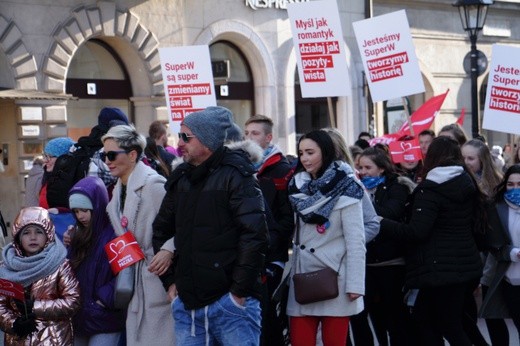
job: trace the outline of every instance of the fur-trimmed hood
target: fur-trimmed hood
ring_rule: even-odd
[[[231,150],[242,150],[247,153],[250,160],[253,164],[257,164],[263,160],[263,151],[261,147],[255,142],[251,140],[244,140],[242,141],[230,142],[225,144],[226,147]],[[184,162],[183,157],[177,157],[172,161],[171,168],[172,172],[181,164]]]

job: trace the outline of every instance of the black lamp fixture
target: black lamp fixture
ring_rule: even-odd
[[[479,136],[479,110],[478,93],[477,80],[478,76],[484,72],[487,65],[487,59],[485,62],[481,59],[486,59],[484,54],[476,49],[476,45],[479,31],[483,29],[487,15],[488,6],[493,4],[493,0],[459,0],[452,5],[458,8],[463,29],[468,32],[471,44],[470,58],[471,66],[470,70],[471,82],[472,123],[472,137],[475,138]]]

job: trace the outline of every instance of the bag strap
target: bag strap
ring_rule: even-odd
[[[295,242],[296,250],[294,254],[294,263],[295,273],[297,272],[297,268],[301,271],[301,266],[297,265],[301,263],[298,260],[298,254],[301,250],[300,245],[300,229],[301,231],[300,222],[300,218],[297,213],[296,216],[296,227]],[[346,250],[345,252],[341,258],[338,268],[336,271],[338,274],[340,270],[342,265],[343,260],[346,254]]]

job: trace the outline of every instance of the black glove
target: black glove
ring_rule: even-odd
[[[34,301],[31,299],[25,299],[25,303],[24,305],[24,301],[22,301],[15,299],[15,303],[19,312],[23,315],[27,314],[31,314],[33,311]]]
[[[23,316],[18,317],[13,324],[13,329],[16,335],[20,337],[24,337],[30,334],[35,331],[36,331],[36,325],[35,316],[34,314],[30,314],[27,316],[23,315]]]

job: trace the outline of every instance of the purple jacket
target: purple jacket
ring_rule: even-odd
[[[91,246],[87,256],[75,270],[80,285],[81,309],[73,318],[74,331],[79,335],[89,336],[100,333],[112,333],[124,330],[126,311],[113,309],[115,277],[111,270],[104,248],[105,244],[116,237],[115,233],[106,213],[106,207],[108,203],[108,193],[102,180],[97,177],[86,177],[77,182],[70,190],[69,194],[81,193],[87,196],[91,201],[93,206],[92,217],[92,224],[94,232]],[[72,246],[69,250],[69,258],[74,259],[76,252]],[[100,301],[104,306],[99,305],[96,301]]]

